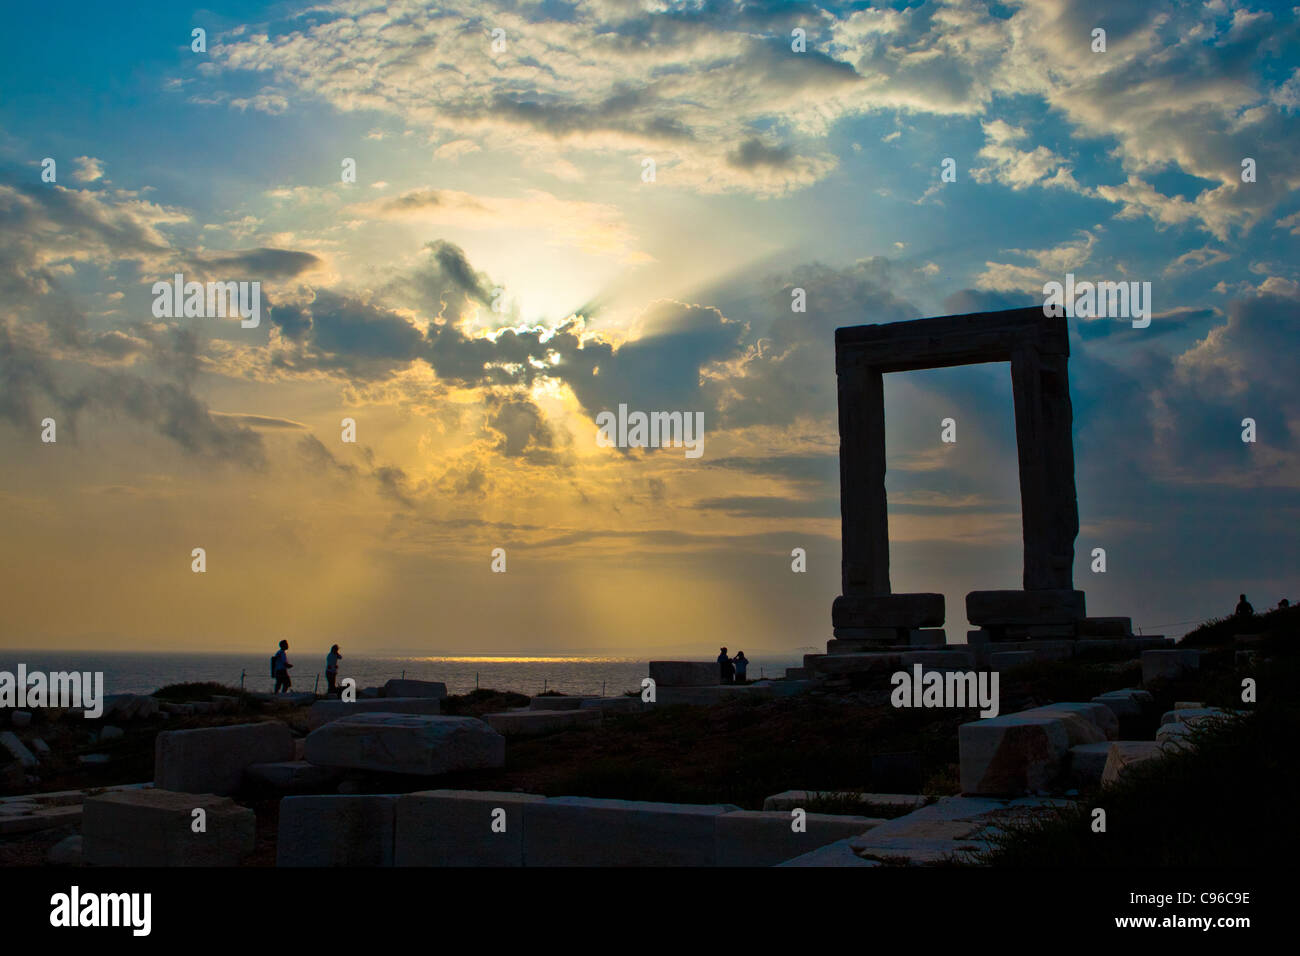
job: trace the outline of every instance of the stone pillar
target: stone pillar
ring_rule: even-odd
[[[842,531],[842,587],[844,596],[883,595],[890,594],[888,521],[885,482],[885,426],[882,373],[876,368],[848,365],[837,368],[840,447],[840,464]]]
[[[1075,539],[1079,530],[1072,441],[1072,408],[1068,391],[1067,354],[1045,354],[1030,346],[1014,349],[1011,361],[1020,479],[1024,550],[1024,588],[1028,590],[1050,589],[1071,590]]]

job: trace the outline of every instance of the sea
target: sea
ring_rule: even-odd
[[[350,655],[345,649],[339,677],[356,679],[357,687],[382,686],[388,679],[403,678],[444,682],[450,694],[465,694],[479,687],[534,696],[549,690],[571,695],[620,695],[626,691],[640,690],[640,682],[648,673],[647,659],[615,656],[411,656]],[[262,653],[179,653],[23,650],[0,649],[0,670],[16,674],[19,662],[28,672],[75,671],[103,672],[105,694],[130,693],[149,694],[169,684],[211,681],[256,692],[272,690],[270,659],[273,647]],[[293,690],[325,690],[324,654],[309,656],[291,653]],[[784,655],[750,656],[749,680],[783,675],[786,668],[801,666],[803,649]],[[663,655],[655,659],[712,659],[708,655],[691,658]]]

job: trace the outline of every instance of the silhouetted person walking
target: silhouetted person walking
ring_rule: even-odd
[[[747,666],[749,662],[742,651],[738,652],[733,661],[735,672],[735,683],[744,683],[746,679]]]
[[[726,647],[722,647],[720,654],[717,659],[720,669],[720,683],[725,684],[733,683],[734,669],[732,661],[728,656]]]
[[[287,661],[287,651],[289,647],[287,640],[280,640],[279,645],[279,650],[272,659],[272,671],[275,681],[274,693],[287,692],[291,686],[291,682],[288,671],[293,665]]]
[[[332,695],[336,692],[336,686],[339,664],[342,656],[339,650],[339,645],[335,644],[331,648],[326,661],[326,673],[328,684],[327,694]]]
[[[1241,593],[1239,602],[1236,607],[1234,612],[1236,616],[1243,617],[1254,616],[1254,611],[1252,605],[1246,599],[1246,595]]]

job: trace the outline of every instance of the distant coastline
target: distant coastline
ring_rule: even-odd
[[[618,694],[639,688],[650,657],[583,655],[448,655],[444,656],[387,654],[350,655],[345,644],[341,677],[354,677],[359,687],[381,686],[389,679],[398,677],[442,681],[452,694],[469,693],[477,686],[532,695],[551,690],[567,694]],[[212,681],[238,688],[242,676],[246,690],[271,690],[269,663],[274,647],[262,652],[227,653],[0,649],[0,670],[14,670],[19,662],[44,670],[103,671],[106,694],[126,693],[147,694],[167,684]],[[308,654],[291,647],[292,676],[295,690],[315,690],[318,673],[324,687],[324,650]],[[751,654],[750,678],[782,675],[785,669],[803,663],[800,651],[783,654]],[[717,653],[703,646],[687,659],[711,660]],[[658,653],[653,659],[672,659]]]

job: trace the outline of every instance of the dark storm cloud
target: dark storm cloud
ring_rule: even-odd
[[[312,342],[319,350],[362,359],[393,360],[394,364],[405,363],[421,355],[424,343],[424,336],[409,320],[392,312],[329,292],[319,291],[311,307],[312,321]]]
[[[262,468],[266,461],[261,437],[254,430],[235,424],[229,424],[213,416],[207,406],[186,389],[170,383],[152,383],[131,375],[110,372],[91,385],[78,390],[68,403],[71,408],[92,408],[98,413],[119,414],[135,422],[149,426],[191,454],[216,460],[229,461],[251,468]]]

